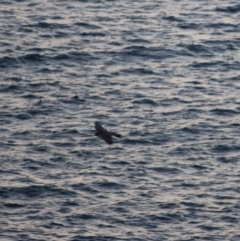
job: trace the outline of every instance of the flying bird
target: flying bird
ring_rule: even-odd
[[[102,139],[107,143],[110,145],[113,144],[112,136],[114,136],[118,138],[120,138],[123,136],[114,132],[110,132],[103,128],[100,124],[101,123],[95,122],[95,128],[97,132],[95,133],[95,137],[96,136]]]

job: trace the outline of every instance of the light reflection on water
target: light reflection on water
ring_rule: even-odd
[[[238,224],[239,204],[238,179],[239,139],[238,135],[239,123],[239,75],[238,71],[239,41],[238,3],[211,3],[206,1],[190,2],[186,1],[138,2],[58,2],[16,2],[6,1],[1,3],[0,40],[1,49],[0,60],[1,73],[0,94],[1,169],[0,182],[0,204],[3,208],[1,215],[0,235],[7,240],[149,240],[238,240],[240,236]],[[123,134],[123,139],[114,139],[115,143],[110,147],[94,136],[94,121],[98,121],[108,129]]]

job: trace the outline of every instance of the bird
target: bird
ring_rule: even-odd
[[[95,133],[95,137],[96,136],[102,139],[108,144],[110,145],[113,144],[112,136],[114,136],[118,138],[120,138],[123,136],[114,132],[110,132],[103,128],[99,122],[95,122],[95,128],[97,132]]]

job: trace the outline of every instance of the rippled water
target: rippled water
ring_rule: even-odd
[[[85,0],[73,1],[5,0],[0,2],[0,67],[1,71],[0,94],[0,144],[0,235],[1,241],[50,240],[78,241],[85,240],[127,240],[131,241],[162,240],[175,241],[216,240],[239,241],[240,201],[240,169],[239,165],[240,151],[239,124],[240,106],[239,92],[240,86],[239,58],[240,54],[240,6],[238,1],[189,1],[185,0],[155,1],[115,1]],[[114,139],[115,144],[110,147],[102,140],[95,137],[94,121],[99,121],[105,127],[123,135],[123,139]]]

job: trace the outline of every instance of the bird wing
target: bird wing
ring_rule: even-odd
[[[121,138],[123,136],[119,134],[114,132],[109,132],[109,134],[118,138]]]
[[[101,136],[103,140],[106,140],[104,141],[110,145],[113,144],[112,137],[109,135],[105,135]]]
[[[101,123],[95,122],[95,129],[100,132],[104,131],[105,129],[99,124]]]

